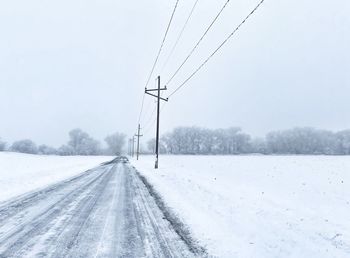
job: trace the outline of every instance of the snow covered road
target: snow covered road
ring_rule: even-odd
[[[188,247],[180,238],[171,225],[166,219],[147,189],[136,173],[134,169],[119,160],[113,163],[103,165],[95,169],[39,191],[27,194],[0,204],[0,257],[119,257],[194,257]]]

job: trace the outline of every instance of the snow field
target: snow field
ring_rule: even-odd
[[[165,201],[190,228],[194,235],[208,250],[210,254],[219,257],[350,257],[350,157],[344,156],[160,156],[160,170],[153,170],[154,158],[150,156],[142,156],[140,161],[131,160],[133,164],[149,181],[163,197]]]
[[[98,156],[72,156],[68,157],[56,156],[49,156],[33,155],[16,153],[0,152],[0,202],[35,189],[41,188],[57,182],[79,174],[98,165],[103,162],[111,160],[114,157]]]

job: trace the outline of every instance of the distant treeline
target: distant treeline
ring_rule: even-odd
[[[214,155],[230,155],[260,153],[261,154],[304,154],[309,155],[313,154],[322,155],[350,155],[350,130],[346,130],[338,132],[333,132],[325,130],[320,130],[312,128],[296,128],[288,130],[270,132],[263,138],[253,138],[249,135],[243,132],[240,128],[216,129],[212,130],[198,127],[178,127],[171,132],[162,136],[160,143],[160,152],[171,154],[191,154]],[[147,148],[147,152],[154,152],[155,140],[148,141]]]
[[[8,146],[8,144],[0,139],[0,151],[9,151],[32,154],[53,155],[71,156],[72,155],[119,155],[122,153],[126,140],[126,135],[119,133],[115,133],[106,137],[105,141],[107,145],[107,148],[102,148],[100,142],[94,139],[85,132],[80,129],[75,129],[69,132],[69,140],[67,144],[63,145],[60,148],[56,148],[45,145],[37,145],[31,140],[27,139],[14,142],[12,145]]]
[[[250,154],[256,153],[265,154],[276,154],[335,155],[350,155],[350,130],[335,132],[310,128],[296,128],[288,130],[271,132],[262,138],[254,138],[243,132],[240,128],[236,127],[225,129],[209,129],[197,127],[177,127],[172,131],[162,136],[160,142],[160,153],[164,154],[227,155]],[[85,132],[80,129],[75,129],[69,132],[69,141],[64,145],[59,148],[55,148],[45,145],[36,145],[32,140],[24,140],[16,141],[11,146],[0,140],[0,151],[9,151],[33,154],[54,155],[119,155],[123,153],[126,141],[126,135],[121,133],[115,133],[105,138],[107,148],[102,148],[100,142],[94,139]],[[144,153],[154,153],[155,145],[155,140],[153,139],[147,142],[147,147],[142,149]]]

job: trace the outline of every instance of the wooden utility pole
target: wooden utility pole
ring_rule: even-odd
[[[138,132],[135,136],[137,137],[137,153],[136,151],[137,156],[137,160],[139,159],[140,149],[140,137],[144,136],[140,134],[140,129],[141,131],[140,123],[138,126]]]
[[[157,116],[156,135],[156,154],[155,169],[158,169],[159,163],[159,135],[160,117],[160,102],[161,100],[166,101],[168,101],[168,99],[162,98],[161,95],[161,91],[167,90],[167,87],[161,88],[160,76],[158,76],[158,88],[156,89],[145,89],[145,93],[156,98],[157,98]],[[155,95],[149,92],[154,92],[152,91],[157,91],[157,95]]]

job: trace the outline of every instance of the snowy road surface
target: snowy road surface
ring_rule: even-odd
[[[146,188],[133,169],[129,165],[122,162],[107,164],[85,173],[37,192],[30,193],[0,204],[0,257],[132,257],[194,257],[187,245],[182,241],[168,221],[163,218],[163,214]]]

